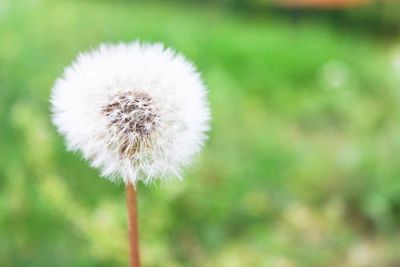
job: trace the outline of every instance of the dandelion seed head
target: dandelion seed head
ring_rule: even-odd
[[[122,180],[127,183],[135,183],[140,180],[149,183],[155,180],[179,177],[183,167],[188,164],[203,145],[209,126],[210,114],[206,97],[207,92],[195,67],[181,55],[158,44],[145,44],[135,42],[128,44],[102,45],[97,49],[81,54],[70,67],[66,68],[63,76],[57,80],[53,89],[51,99],[53,115],[53,120],[59,131],[65,138],[69,150],[80,151],[93,167],[100,169],[103,176],[113,180]]]

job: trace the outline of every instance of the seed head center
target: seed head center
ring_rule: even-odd
[[[144,142],[151,137],[151,135],[157,131],[159,127],[159,116],[152,99],[148,94],[141,92],[123,92],[111,96],[106,104],[102,106],[101,112],[106,116],[110,127],[120,139],[119,151],[121,155],[126,156],[135,154],[140,144]]]

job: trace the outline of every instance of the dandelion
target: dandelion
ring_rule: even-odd
[[[53,120],[59,131],[64,137],[69,150],[81,152],[83,156],[94,167],[100,170],[102,176],[114,181],[123,181],[127,186],[127,195],[131,234],[137,233],[136,220],[136,199],[134,185],[140,180],[147,184],[158,179],[162,180],[174,177],[180,178],[182,168],[189,163],[195,154],[199,151],[205,140],[210,115],[207,100],[207,92],[195,67],[181,55],[159,44],[146,44],[134,42],[129,44],[103,45],[87,53],[80,54],[73,64],[65,69],[64,75],[56,81],[51,97]],[[138,255],[132,255],[132,266],[138,266]],[[137,242],[131,237],[131,246],[137,246]]]

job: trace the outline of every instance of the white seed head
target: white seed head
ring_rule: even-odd
[[[90,161],[91,165],[100,169],[103,176],[115,180],[121,179],[126,183],[135,183],[139,180],[149,183],[157,179],[164,179],[172,177],[180,177],[181,170],[200,149],[206,137],[210,115],[206,97],[207,92],[195,67],[181,55],[165,48],[160,44],[144,44],[135,42],[128,44],[102,45],[97,49],[87,53],[80,54],[74,63],[65,69],[64,75],[56,81],[51,97],[53,121],[61,134],[65,137],[67,145],[70,150],[82,152],[83,157]]]

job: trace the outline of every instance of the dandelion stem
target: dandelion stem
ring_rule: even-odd
[[[132,184],[128,183],[126,186],[126,196],[128,215],[128,228],[129,232],[130,250],[130,267],[140,267],[139,250],[138,222],[137,209],[136,190]]]

